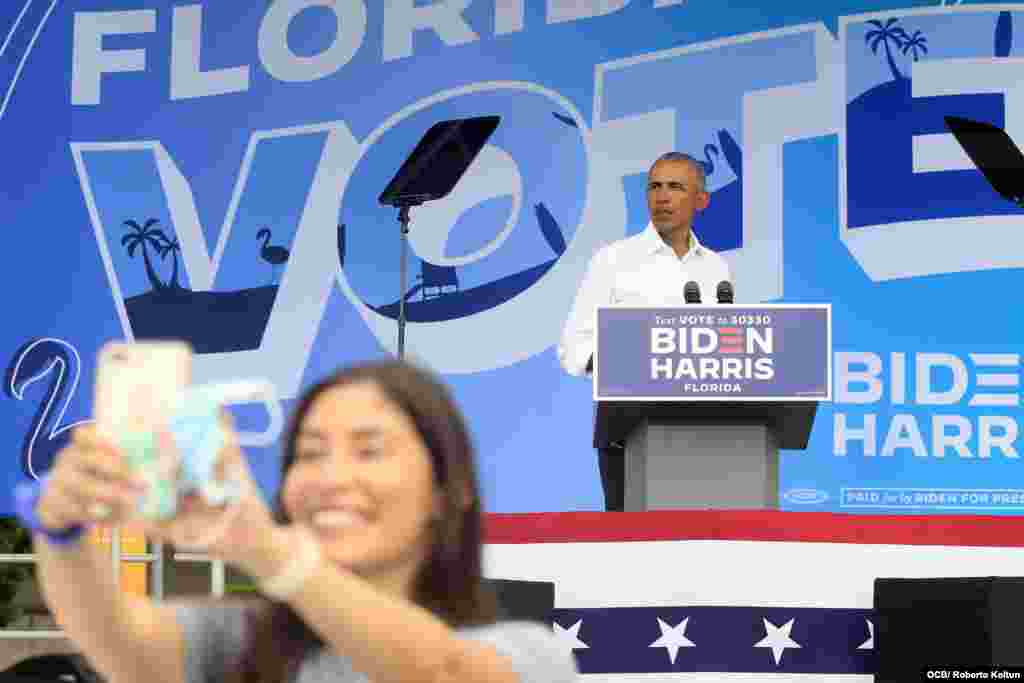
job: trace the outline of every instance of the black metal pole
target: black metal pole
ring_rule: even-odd
[[[401,206],[398,219],[401,225],[400,232],[400,279],[399,302],[398,333],[398,359],[404,359],[405,325],[406,321],[405,312],[405,299],[407,275],[407,239],[410,219],[409,206]]]

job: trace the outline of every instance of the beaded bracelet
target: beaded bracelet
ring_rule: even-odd
[[[57,546],[68,546],[78,541],[86,531],[86,526],[81,524],[73,525],[64,529],[55,530],[45,527],[39,519],[36,512],[37,505],[49,477],[48,473],[40,479],[20,483],[15,487],[14,496],[15,512],[22,525],[29,530],[45,537],[49,544]]]

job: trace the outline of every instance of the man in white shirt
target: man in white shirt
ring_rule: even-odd
[[[684,285],[691,281],[698,283],[702,303],[715,303],[718,283],[731,280],[728,266],[720,256],[700,243],[692,228],[694,215],[708,206],[710,197],[706,190],[704,166],[688,154],[671,152],[657,159],[648,173],[647,196],[650,222],[643,232],[601,247],[593,256],[577,294],[558,347],[559,361],[570,375],[590,376],[594,351],[595,310],[597,306],[612,304],[647,306],[685,306]],[[600,439],[595,439],[607,510],[623,510],[624,494],[624,454],[621,444],[602,443]]]

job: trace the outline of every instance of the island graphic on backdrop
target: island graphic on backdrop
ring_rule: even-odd
[[[278,289],[279,272],[287,263],[290,251],[282,246],[269,244],[273,234],[270,228],[262,227],[256,232],[253,247],[253,276],[265,268],[267,284],[234,291],[195,291],[181,284],[178,256],[180,245],[172,229],[163,226],[157,218],[148,218],[141,225],[135,219],[126,219],[123,223],[126,230],[120,241],[126,255],[141,264],[145,271],[148,290],[125,298],[124,303],[136,339],[159,338],[178,338],[187,340],[197,353],[217,353],[259,348]],[[162,277],[155,260],[158,256],[162,263],[170,259],[170,273]],[[338,225],[339,236],[344,232],[344,225]]]
[[[909,26],[910,21],[928,25],[935,33],[954,30],[955,15],[931,15],[900,18],[874,19],[848,27],[847,58],[850,79],[862,83],[880,73],[884,80],[864,89],[852,86],[846,110],[847,138],[848,226],[853,229],[908,221],[955,217],[1018,214],[1022,207],[1015,202],[1004,202],[982,174],[973,169],[934,173],[915,172],[912,140],[915,135],[950,133],[949,119],[983,123],[1000,130],[1005,127],[1004,98],[1001,94],[975,94],[934,97],[913,97],[912,65],[939,51],[922,29]],[[993,14],[992,32],[984,48],[976,46],[977,56],[1010,57],[1013,49],[1013,15],[1008,10]],[[880,59],[884,67],[870,61]]]
[[[108,235],[113,265],[124,285],[123,302],[135,339],[174,337],[187,340],[198,354],[224,353],[254,349],[260,346],[288,261],[299,218],[282,210],[289,203],[281,201],[275,221],[246,225],[239,218],[233,230],[240,234],[232,239],[245,243],[247,231],[252,230],[251,247],[233,252],[228,281],[235,287],[201,291],[190,288],[179,262],[181,247],[170,218],[111,216],[110,222],[120,221],[121,235]],[[470,316],[498,306],[525,291],[546,274],[566,250],[568,236],[560,225],[574,217],[558,220],[546,202],[535,200],[519,229],[534,224],[551,256],[540,261],[521,263],[532,255],[515,256],[522,266],[510,273],[493,273],[468,287],[456,266],[434,264],[413,254],[413,280],[404,291],[407,319],[412,322],[438,322]],[[380,281],[354,289],[364,304],[384,317],[397,319],[399,303],[395,295],[381,301],[398,283]],[[352,256],[351,225],[339,220],[336,226],[338,268],[344,272]],[[548,119],[553,126],[576,125],[569,117],[558,115]],[[160,198],[154,197],[153,216],[171,216],[171,212],[160,207]],[[735,143],[726,151],[727,157],[739,155]],[[258,281],[250,287],[236,286],[247,280]],[[377,243],[372,248],[388,249]]]
[[[235,291],[193,291],[180,283],[177,253],[181,250],[178,241],[152,217],[141,225],[133,219],[123,221],[128,230],[121,241],[127,255],[137,260],[145,272],[149,287],[146,291],[126,297],[124,301],[136,339],[177,337],[187,340],[198,353],[219,353],[259,348],[278,289],[280,270],[287,265],[289,251],[285,246],[269,244],[273,234],[269,228],[261,228],[256,235],[261,242],[254,249],[254,270],[266,267],[269,283]],[[472,315],[497,306],[527,289],[554,265],[567,246],[558,223],[544,204],[539,202],[534,208],[538,228],[554,253],[554,258],[469,289],[460,289],[456,266],[436,266],[422,259],[417,281],[405,294],[407,319],[416,322],[443,321]],[[346,246],[346,225],[337,225],[338,267],[344,269]],[[398,300],[382,305],[366,304],[383,316],[398,319]],[[158,256],[161,262],[170,259],[170,274],[163,276],[159,271]]]

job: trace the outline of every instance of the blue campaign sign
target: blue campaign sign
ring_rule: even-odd
[[[807,451],[782,455],[781,496],[788,509],[883,510],[886,498],[849,501],[840,489],[963,490],[1024,489],[1019,425],[1022,318],[1015,314],[1024,264],[1024,209],[995,190],[948,127],[949,116],[1001,128],[1016,145],[1024,144],[1024,5],[926,0],[783,0],[757,4],[738,0],[464,1],[275,0],[266,2],[148,0],[10,0],[0,4],[0,206],[5,223],[7,323],[0,328],[0,363],[7,370],[0,405],[0,436],[8,452],[0,468],[0,512],[10,512],[13,485],[50,467],[74,425],[89,421],[97,350],[110,339],[185,338],[196,348],[195,382],[265,377],[289,406],[304,389],[340,365],[395,353],[399,302],[406,301],[408,355],[443,375],[464,408],[478,446],[486,508],[498,512],[603,509],[593,436],[593,384],[561,370],[554,349],[589,260],[603,244],[641,232],[648,222],[644,176],[654,158],[670,150],[689,152],[704,163],[711,202],[693,224],[702,244],[721,253],[735,276],[736,304],[830,302],[834,324],[833,402],[820,406]],[[410,281],[399,286],[399,223],[376,199],[424,132],[440,120],[493,115],[502,122],[450,196],[411,210]],[[279,484],[279,446],[247,450],[258,481],[269,495]],[[912,497],[896,511],[948,510],[933,496]],[[1023,497],[1013,494],[989,505],[995,513],[1024,513]],[[257,430],[265,415],[256,407],[237,414],[239,425]]]
[[[831,325],[829,305],[774,304],[757,306],[691,305],[684,307],[599,307],[597,311],[594,400],[639,401],[826,401],[831,399]]]

